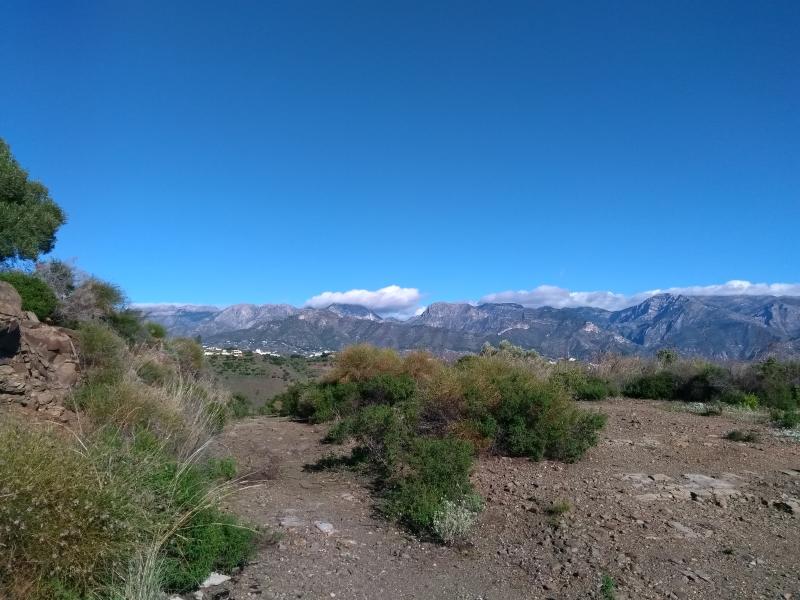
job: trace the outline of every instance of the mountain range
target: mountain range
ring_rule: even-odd
[[[631,307],[615,311],[589,307],[563,308],[542,307],[532,308],[510,303],[491,303],[475,305],[464,303],[433,303],[419,315],[404,321],[383,317],[362,305],[332,304],[324,308],[300,308],[285,304],[239,304],[223,308],[189,305],[158,305],[141,308],[147,318],[160,323],[174,336],[200,336],[205,344],[253,349],[259,348],[284,354],[334,351],[351,344],[363,342],[404,350],[422,348],[441,354],[460,354],[478,351],[485,342],[495,344],[504,339],[552,358],[571,357],[588,359],[602,352],[611,352],[625,355],[650,355],[662,348],[674,348],[684,355],[727,360],[750,360],[772,355],[783,356],[800,356],[800,296],[698,296],[659,294]]]

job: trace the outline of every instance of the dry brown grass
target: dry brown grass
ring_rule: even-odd
[[[336,355],[333,368],[325,380],[345,383],[352,382],[361,382],[385,374],[397,375],[403,372],[403,360],[396,352],[390,349],[383,349],[364,344],[359,344],[345,349]]]

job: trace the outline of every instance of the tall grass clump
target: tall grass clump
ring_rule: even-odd
[[[8,600],[83,599],[155,600],[163,592],[187,592],[197,586],[212,570],[229,571],[244,563],[252,550],[255,532],[219,508],[220,499],[234,489],[233,468],[225,461],[208,461],[203,453],[213,435],[221,429],[232,408],[230,394],[218,386],[196,362],[196,348],[187,342],[131,345],[114,327],[99,320],[82,323],[77,334],[83,379],[68,399],[77,416],[77,431],[45,425],[10,423],[0,425],[0,597]]]
[[[465,534],[457,525],[475,521],[466,514],[480,511],[480,501],[470,483],[470,474],[476,454],[487,451],[535,459],[578,460],[596,441],[597,432],[605,422],[601,414],[578,409],[567,386],[551,377],[552,371],[536,353],[516,352],[514,347],[487,348],[480,356],[471,356],[450,364],[423,352],[401,356],[394,351],[363,346],[347,348],[337,356],[331,373],[320,383],[296,385],[277,398],[274,405],[281,413],[312,422],[334,422],[326,438],[332,443],[355,442],[354,455],[366,460],[376,478],[382,511],[417,533],[451,543]]]
[[[124,590],[133,588],[187,592],[201,582],[212,569],[229,570],[245,561],[249,553],[254,534],[217,508],[218,501],[231,485],[215,479],[213,472],[203,466],[197,455],[187,460],[178,460],[146,430],[129,437],[107,427],[81,439],[64,429],[56,430],[44,425],[35,427],[10,424],[0,430],[0,528],[4,533],[0,547],[0,589],[13,599],[125,597]]]
[[[59,434],[43,427],[32,427],[6,423],[0,430],[0,548],[0,588],[13,598],[47,599],[55,596],[58,589],[68,589],[80,597],[98,590],[119,571],[127,567],[126,561],[150,532],[152,524],[145,509],[133,499],[133,483],[122,470],[103,468],[101,455],[95,448],[83,446],[63,433]]]

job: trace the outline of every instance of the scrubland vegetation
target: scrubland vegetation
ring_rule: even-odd
[[[756,362],[719,364],[700,359],[682,359],[674,351],[664,350],[653,360],[634,358],[606,357],[584,368],[591,378],[596,378],[608,385],[611,394],[639,398],[706,403],[709,413],[720,412],[726,406],[749,410],[761,409],[768,410],[777,424],[787,427],[795,427],[800,421],[798,410],[800,403],[800,361],[782,361],[772,358]]]
[[[235,467],[229,462],[205,458],[204,447],[236,409],[232,397],[207,375],[201,347],[191,339],[165,340],[161,326],[141,322],[135,312],[126,310],[123,297],[116,287],[92,278],[56,289],[42,276],[42,267],[32,273],[13,272],[2,278],[16,286],[29,307],[43,319],[56,320],[75,328],[83,378],[65,403],[77,416],[67,426],[10,419],[0,427],[0,598],[80,600],[91,598],[115,600],[156,600],[163,591],[190,591],[213,570],[229,571],[247,560],[257,533],[219,509],[219,501],[231,491]],[[52,308],[42,311],[40,298],[53,299]],[[56,267],[65,278],[73,271],[62,263]]]
[[[594,443],[605,418],[596,412],[578,409],[562,381],[544,377],[539,356],[516,354],[511,349],[464,358],[452,365],[421,351],[402,357],[393,351],[355,345],[337,355],[332,371],[319,383],[296,385],[275,399],[273,405],[280,413],[316,422],[334,421],[327,440],[333,443],[356,442],[353,458],[364,461],[376,478],[381,494],[381,507],[385,514],[405,524],[413,531],[451,543],[464,535],[483,503],[470,484],[469,477],[475,456],[481,452],[569,461],[578,460]]]
[[[574,400],[593,401],[617,395],[704,403],[707,414],[718,414],[726,404],[743,410],[770,409],[775,420],[786,427],[795,424],[800,395],[800,365],[770,359],[759,363],[719,365],[699,360],[683,360],[672,351],[663,351],[653,360],[607,356],[593,363],[545,360],[537,354],[502,342],[499,347],[486,346],[479,356],[466,356],[451,364],[421,351],[402,356],[391,350],[355,345],[336,356],[332,370],[319,382],[298,384],[274,398],[268,407],[278,413],[316,423],[332,422],[326,441],[336,444],[353,442],[355,447],[349,460],[326,460],[326,465],[361,462],[376,476],[382,512],[418,533],[451,543],[464,536],[482,504],[468,481],[473,461],[482,452],[571,462],[579,459],[595,442],[605,419],[601,414],[578,407]],[[735,433],[730,439],[748,441],[753,438]]]

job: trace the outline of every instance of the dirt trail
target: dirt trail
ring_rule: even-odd
[[[545,598],[602,598],[600,586],[604,573],[616,582],[615,598],[800,598],[800,461],[800,445],[773,437],[765,428],[720,417],[706,417],[665,410],[663,404],[617,399],[592,405],[610,416],[600,444],[576,465],[490,457],[479,460],[473,481],[487,502],[470,548],[455,549],[421,542],[374,514],[368,481],[351,472],[306,472],[302,467],[337,449],[319,443],[326,429],[263,416],[237,422],[221,436],[219,443],[236,458],[241,469],[274,477],[259,488],[247,489],[231,499],[229,507],[253,523],[285,533],[280,543],[262,547],[253,561],[231,584],[231,599],[408,599],[507,600]],[[760,443],[733,443],[721,437],[733,428],[759,430]],[[558,518],[546,510],[555,500],[567,500],[572,509]]]

